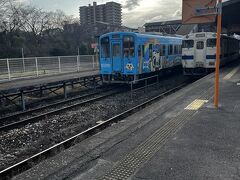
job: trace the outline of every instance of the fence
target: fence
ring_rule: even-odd
[[[71,72],[77,72],[90,70],[94,70],[99,68],[99,62],[96,56],[90,55],[81,55],[77,56],[68,56],[46,57],[42,57],[22,58],[0,59],[0,82],[3,81],[9,81],[13,79],[15,79],[27,77],[36,77],[55,74]]]

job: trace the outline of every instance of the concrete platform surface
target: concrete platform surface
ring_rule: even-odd
[[[66,73],[54,75],[44,76],[36,78],[30,78],[14,80],[6,82],[0,83],[0,91],[5,91],[15,89],[21,89],[27,87],[42,85],[44,84],[57,82],[59,81],[63,81],[71,79],[79,78],[87,76],[98,75],[100,71],[96,70],[90,70],[92,71],[76,72],[70,73]]]
[[[150,180],[167,179],[229,179],[240,179],[240,87],[236,84],[240,82],[240,65],[234,64],[221,70],[220,90],[220,105],[219,109],[213,108],[213,104],[214,74],[211,74],[173,94],[136,113],[120,122],[89,138],[61,153],[56,156],[44,161],[31,169],[13,178],[15,179],[72,179],[77,180],[100,179],[126,179],[139,180],[146,179]]]

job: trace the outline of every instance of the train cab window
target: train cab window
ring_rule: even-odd
[[[200,50],[200,49],[204,49],[204,42],[202,41],[198,41],[196,44],[196,48]]]
[[[183,43],[182,48],[193,48],[194,46],[194,41],[192,40],[183,40]]]
[[[132,36],[124,36],[123,39],[123,49],[124,57],[134,57],[135,55],[135,48],[134,37]]]
[[[101,57],[104,58],[109,58],[110,56],[110,46],[109,37],[105,37],[101,39]]]
[[[216,47],[216,39],[214,38],[210,39],[207,39],[207,47]]]
[[[113,47],[113,57],[120,57],[121,55],[121,49],[120,44],[113,44],[112,49]]]

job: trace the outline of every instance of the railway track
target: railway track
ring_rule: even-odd
[[[1,171],[0,172],[0,176],[4,179],[9,179],[14,176],[30,168],[41,161],[42,160],[52,156],[59,152],[72,146],[75,144],[77,139],[81,139],[82,140],[104,129],[112,124],[117,122],[137,112],[160,99],[175,92],[189,84],[189,82],[185,82],[180,85],[171,89],[167,90],[163,93],[152,98],[136,106],[113,117],[82,132],[73,136],[72,137],[61,142],[47,149],[28,158],[20,162]]]
[[[95,92],[81,96],[69,99],[51,104],[41,107],[22,112],[9,116],[0,119],[0,131],[8,131],[17,128],[21,127],[29,123],[33,123],[47,116],[56,114],[67,110],[73,108],[97,101],[120,92],[119,90],[114,92],[113,88],[108,88],[99,92]],[[110,91],[110,93],[106,93],[105,91]],[[46,110],[50,110],[51,111],[46,111]],[[79,101],[81,102],[76,102]]]

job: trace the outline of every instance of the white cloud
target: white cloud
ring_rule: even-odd
[[[172,0],[171,2],[167,0],[151,0],[151,2],[147,1],[142,1],[139,6],[132,10],[123,9],[123,22],[125,25],[135,27],[144,25],[146,22],[161,21],[172,20],[181,19],[181,5],[182,1],[180,0]]]

